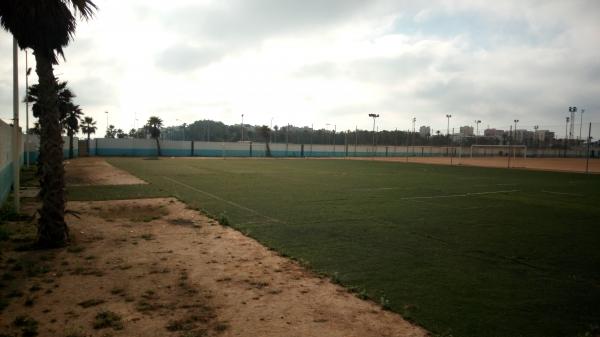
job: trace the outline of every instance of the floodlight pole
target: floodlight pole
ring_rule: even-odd
[[[336,124],[334,124],[333,141],[333,151],[335,157],[336,155],[336,133],[337,129]]]
[[[591,136],[591,130],[592,124],[590,121],[589,125],[588,138],[587,148],[586,163],[586,173],[590,174],[589,173],[589,162],[590,154]]]
[[[446,114],[447,122],[448,120],[447,125],[447,133],[448,137],[450,133],[449,122],[450,124],[450,118],[453,116],[450,114]]]
[[[566,159],[567,155],[568,137],[567,129],[568,131],[568,126],[570,119],[570,117],[566,117],[565,135],[564,148],[564,156]],[[571,109],[570,107],[569,109]]]
[[[513,136],[509,137],[509,146],[508,157],[507,168],[510,168],[510,164],[512,148],[512,144],[513,142],[512,137]],[[512,126],[510,126],[510,129],[509,134],[512,135]]]
[[[19,154],[20,150],[19,137],[19,104],[18,81],[18,45],[16,39],[13,37],[13,126],[12,149],[13,186],[15,212],[20,213],[20,158]]]
[[[581,141],[582,137],[582,126],[583,118],[583,114],[585,111],[585,109],[581,109],[580,114],[581,118],[580,116],[580,129],[579,138]]]
[[[534,128],[535,132],[534,136],[536,148],[536,157],[538,157],[539,151],[539,135],[538,133],[539,125],[535,125]]]
[[[481,122],[481,120],[475,120],[476,126],[476,137],[475,135],[476,144],[478,144],[478,134],[479,136],[478,126]]]
[[[25,97],[27,98],[28,92],[28,77],[30,74],[31,69],[28,66],[28,53],[26,48],[25,50],[25,70],[26,68],[25,76],[25,80],[26,84],[25,89]],[[26,98],[25,102],[26,106],[26,126],[24,136],[25,134],[26,146],[25,144],[26,148],[28,144],[29,122],[28,118],[29,112],[29,103],[27,99]],[[29,153],[25,147],[26,159],[26,167],[29,168],[30,162]]]
[[[514,142],[512,143],[516,143],[517,127],[517,123],[520,121],[517,119],[514,120],[515,125],[514,132]]]
[[[412,147],[413,157],[415,156],[414,148],[415,144],[415,129],[416,117],[413,117],[412,121],[413,127],[411,139],[411,143]]]
[[[244,114],[241,114],[241,142],[243,142],[244,130],[243,123],[244,125],[243,119],[244,121]]]
[[[376,140],[375,136],[375,132],[376,118],[380,117],[379,116],[379,114],[376,114],[372,113],[368,116],[373,118],[373,153],[375,157],[376,153],[376,144],[375,140]]]
[[[109,122],[108,115],[109,112],[107,111],[105,111],[106,117],[106,134],[108,135]]]

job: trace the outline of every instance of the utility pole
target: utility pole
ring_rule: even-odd
[[[13,178],[13,182],[14,204],[15,212],[20,213],[20,158],[19,154],[20,150],[19,131],[19,105],[18,82],[18,47],[16,39],[13,37],[13,121],[12,156]]]

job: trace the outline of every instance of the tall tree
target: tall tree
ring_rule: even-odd
[[[64,219],[65,210],[63,153],[57,87],[52,67],[58,63],[58,55],[64,56],[63,48],[67,46],[74,35],[77,21],[75,15],[79,14],[82,18],[89,19],[97,6],[90,0],[1,0],[0,5],[0,25],[13,35],[21,49],[32,48],[36,61],[36,70],[39,80],[39,96],[41,133],[40,138],[40,154],[42,162],[40,181],[42,205],[38,222],[37,241],[40,246],[49,247],[63,246],[68,242],[69,236],[68,228]]]
[[[72,159],[73,157],[73,138],[76,133],[79,132],[82,115],[82,111],[78,105],[73,105],[72,103],[63,121],[63,125],[66,130],[67,134],[69,138],[69,158]]]
[[[151,116],[148,120],[146,126],[145,126],[148,131],[150,134],[150,136],[156,140],[157,150],[157,152],[158,156],[162,156],[161,151],[159,139],[161,131],[162,123],[163,123],[161,119],[160,118],[155,116]]]
[[[94,121],[92,117],[86,117],[88,116],[84,117],[82,128],[82,132],[87,135],[87,144],[88,152],[89,154],[90,144],[90,138],[91,134],[95,134],[95,133],[97,129],[96,125],[96,121]]]
[[[117,134],[117,130],[114,125],[109,125],[109,126],[106,131],[105,138],[115,138]]]
[[[263,126],[259,128],[259,134],[260,134],[262,138],[264,138],[266,146],[266,155],[267,157],[271,157],[270,142],[270,136],[271,130],[268,126],[264,125]]]

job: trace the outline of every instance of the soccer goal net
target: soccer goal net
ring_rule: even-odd
[[[509,156],[527,158],[527,146],[523,145],[472,145],[470,151],[470,157],[502,157]]]

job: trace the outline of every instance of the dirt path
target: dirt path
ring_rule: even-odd
[[[11,301],[0,317],[0,331],[10,333],[22,332],[28,321],[18,326],[26,318],[35,320],[39,336],[257,336],[265,337],[304,336],[360,337],[371,336],[427,336],[427,332],[409,323],[398,315],[381,309],[373,303],[359,299],[345,289],[307,271],[296,263],[280,256],[231,228],[224,227],[175,199],[153,199],[89,202],[69,202],[68,208],[81,213],[81,219],[68,217],[74,244],[67,248],[49,252],[10,253],[14,256],[6,259],[6,270],[39,270],[19,285],[20,295]]]
[[[146,184],[146,182],[134,176],[107,163],[103,158],[97,157],[83,157],[72,159],[65,162],[66,178],[67,185],[123,185]]]
[[[507,157],[494,157],[478,158],[462,157],[464,158],[453,157],[451,162],[451,157],[363,157],[361,158],[347,158],[353,160],[371,160],[401,162],[448,165],[460,165],[486,167],[507,168],[509,164]],[[586,160],[582,158],[511,158],[510,167],[513,168],[552,171],[577,172],[585,172],[586,168]],[[589,173],[600,173],[600,160],[596,159],[590,159],[589,164]]]

